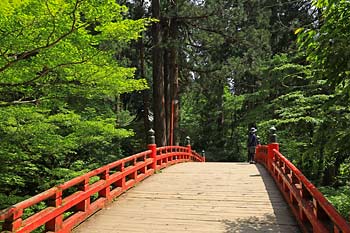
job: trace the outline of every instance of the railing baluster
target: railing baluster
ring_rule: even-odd
[[[90,207],[90,198],[87,198],[76,205],[76,209],[79,211],[83,211],[86,212]],[[82,184],[79,186],[79,190],[84,192],[88,191],[89,187],[89,178],[91,177],[86,176]]]
[[[18,230],[22,225],[22,218],[21,218],[23,214],[23,209],[19,209],[14,207],[9,210],[12,212],[8,218],[6,218],[3,224],[3,230],[8,231],[14,232]]]
[[[105,186],[100,192],[99,190],[99,195],[100,197],[104,197],[109,201],[111,200],[110,193],[110,185]],[[107,167],[99,177],[100,177],[100,179],[105,181],[106,182],[108,181],[109,177],[109,171],[110,171],[108,167]]]
[[[62,228],[63,220],[63,214],[60,214],[45,224],[45,230],[48,231],[53,231],[55,232]],[[50,199],[47,201],[48,206],[56,207],[56,208],[60,206],[62,203],[62,189],[60,188],[58,188],[55,195]]]
[[[333,228],[333,233],[341,233],[341,231],[335,224]],[[343,231],[343,233],[344,233],[344,232]]]
[[[141,168],[140,171],[142,174],[146,174],[147,172],[147,165],[145,164],[144,167]],[[142,157],[143,162],[145,163],[146,162],[146,157],[145,153]]]
[[[135,181],[136,183],[137,175],[137,170],[135,170],[132,175],[132,179],[136,180]],[[134,158],[133,161],[133,166],[136,166],[137,162],[137,158]]]
[[[117,186],[121,187],[122,191],[125,191],[126,187],[126,178],[124,174],[121,179],[117,181]],[[125,169],[125,165],[124,160],[121,164],[121,173],[123,173]]]
[[[306,218],[303,208],[302,204],[300,202],[299,207],[299,221],[304,222],[305,222],[307,218]]]

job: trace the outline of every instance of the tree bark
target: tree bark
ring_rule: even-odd
[[[169,58],[169,65],[170,73],[169,77],[170,83],[170,97],[171,95],[170,108],[171,112],[170,117],[170,145],[179,145],[179,140],[177,134],[179,123],[179,98],[178,94],[179,90],[178,83],[178,48],[177,44],[178,38],[178,26],[177,17],[172,17],[170,21],[170,25],[169,34],[171,44]],[[175,13],[175,16],[177,16],[177,8],[176,4],[177,4],[176,0],[172,0],[171,3],[171,7]]]
[[[151,128],[149,116],[150,116],[150,90],[146,89],[142,91],[143,113],[144,133],[144,137],[146,144],[147,142],[148,136],[148,132]],[[138,56],[138,61],[137,65],[140,78],[146,80],[145,70],[145,46],[144,42],[143,37],[140,37],[137,42]],[[144,0],[139,0],[136,4],[135,13],[136,19],[140,19],[145,17],[145,11]]]
[[[170,77],[172,72],[169,66],[169,52],[167,48],[165,48],[164,51],[164,87],[165,101],[166,121],[166,131],[167,145],[169,145],[171,132],[171,84]],[[164,41],[166,45],[168,37],[169,36],[167,32],[165,32],[164,35]]]
[[[225,143],[224,136],[224,108],[223,104],[224,102],[223,98],[224,92],[224,85],[223,80],[219,79],[217,85],[217,95],[216,100],[218,109],[217,110],[218,112],[216,120],[217,126],[217,133],[218,137],[217,142],[218,142],[217,147],[219,148],[223,148]]]
[[[150,101],[149,96],[149,92],[148,90],[144,90],[143,92],[142,90],[143,106],[143,112],[144,130],[147,140],[147,133],[150,128],[151,128],[149,118]],[[142,37],[139,40],[139,64],[140,76],[142,79],[146,79],[145,74],[145,48]]]
[[[156,141],[157,146],[162,146],[166,145],[166,131],[165,110],[164,87],[164,80],[162,54],[162,50],[160,45],[162,37],[161,35],[162,29],[160,23],[155,23],[152,27],[153,47],[152,51],[153,71],[153,99],[154,121],[154,126]],[[161,19],[160,10],[160,0],[152,0],[152,14],[153,18],[160,20]]]

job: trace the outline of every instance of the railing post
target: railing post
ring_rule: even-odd
[[[204,162],[206,162],[205,150],[202,150],[203,163]]]
[[[87,212],[89,210],[90,206],[90,198],[87,198],[76,205],[76,209],[79,211]],[[79,186],[79,190],[85,192],[87,192],[89,188],[89,177],[85,175],[85,179],[84,180]]]
[[[63,220],[63,214],[62,214],[58,216],[49,221],[45,224],[45,230],[48,231],[56,232],[62,228]],[[51,197],[51,199],[49,199],[49,201],[48,205],[53,207],[58,208],[62,203],[62,190],[59,186],[58,189],[56,191],[55,196]]]
[[[273,125],[270,129],[269,139],[268,150],[268,155],[267,162],[268,168],[271,172],[272,170],[272,165],[274,154],[273,150],[275,149],[275,150],[279,151],[279,144],[277,142],[277,138],[276,129]]]
[[[22,226],[22,221],[23,209],[17,209],[15,206],[14,208],[10,210],[13,211],[13,212],[9,218],[5,219],[5,223],[4,221],[3,226],[2,230],[6,231],[15,232]]]
[[[190,142],[191,144],[190,138],[188,135],[186,138],[186,147],[188,148],[188,152],[189,154],[188,158],[185,159],[190,159],[190,157],[192,153],[191,145]]]
[[[148,132],[148,141],[149,139],[148,145],[148,149],[152,151],[151,156],[152,160],[153,158],[152,168],[154,171],[154,173],[157,169],[157,154],[156,149],[157,147],[155,143],[155,131],[152,129],[151,128]]]
[[[100,191],[99,192],[99,196],[104,197],[109,201],[111,201],[110,192],[110,186],[108,186],[106,187]],[[103,180],[108,181],[109,177],[109,168],[105,168],[107,169],[101,174],[100,175],[100,179]]]

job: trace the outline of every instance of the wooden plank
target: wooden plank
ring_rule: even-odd
[[[105,209],[97,213],[75,229],[74,233],[116,233],[127,232],[164,233],[168,232],[209,233],[250,232],[274,232],[289,233],[300,232],[298,227],[287,206],[272,179],[261,165],[253,165],[245,163],[185,163],[172,166],[148,178],[121,196]]]

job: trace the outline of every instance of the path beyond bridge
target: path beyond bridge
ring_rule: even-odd
[[[124,232],[135,233],[164,233],[171,232],[205,233],[262,232],[285,233],[300,232],[296,222],[272,178],[264,167],[258,164],[254,165],[243,163],[182,163],[167,168],[143,181],[119,197],[111,204],[91,217],[76,228],[73,232],[78,233],[120,233]]]

